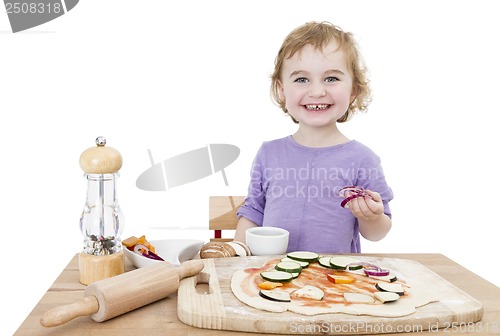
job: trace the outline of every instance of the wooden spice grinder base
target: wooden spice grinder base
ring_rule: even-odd
[[[125,267],[125,259],[124,252],[120,250],[120,252],[108,255],[100,256],[95,256],[82,252],[79,256],[79,280],[81,284],[88,285],[94,282],[124,273]]]

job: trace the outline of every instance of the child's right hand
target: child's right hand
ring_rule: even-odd
[[[376,192],[369,190],[363,190],[368,195],[353,198],[347,202],[346,207],[348,207],[352,214],[359,220],[366,221],[370,221],[377,220],[379,216],[384,214],[384,206],[380,194]]]

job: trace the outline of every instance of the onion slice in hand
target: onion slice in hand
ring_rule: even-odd
[[[357,186],[346,186],[348,187],[344,187],[339,190],[338,195],[344,199],[341,203],[342,208],[343,207],[348,207],[348,203],[352,200],[359,197],[367,197],[373,200],[373,198],[370,194],[366,192],[364,188]]]
[[[347,204],[352,200],[359,197],[363,197],[363,196],[359,194],[356,194],[349,196],[342,201],[341,204],[341,206],[344,208],[349,206]]]

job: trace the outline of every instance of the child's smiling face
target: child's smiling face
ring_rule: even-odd
[[[288,113],[298,120],[300,126],[322,127],[336,124],[337,120],[346,112],[351,102],[355,97],[351,73],[347,66],[343,51],[337,48],[336,43],[330,43],[322,50],[316,49],[311,45],[307,45],[292,57],[284,60],[280,84],[281,95],[285,100]]]

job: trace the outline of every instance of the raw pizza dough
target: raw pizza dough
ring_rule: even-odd
[[[359,304],[347,303],[343,298],[343,292],[349,292],[368,293],[376,291],[375,284],[379,281],[360,274],[348,273],[357,280],[352,284],[333,284],[326,279],[326,273],[340,272],[324,268],[316,262],[312,263],[304,269],[299,277],[292,280],[290,284],[276,288],[292,292],[308,284],[322,289],[325,293],[324,299],[320,301],[308,299],[297,299],[292,296],[291,302],[277,302],[260,297],[258,283],[264,281],[260,276],[260,272],[273,269],[280,259],[273,259],[260,268],[254,268],[238,270],[233,275],[231,281],[231,289],[235,296],[244,303],[250,306],[261,310],[279,313],[289,311],[305,315],[314,315],[330,313],[342,313],[354,315],[366,315],[384,317],[399,317],[409,315],[415,312],[416,308],[438,300],[438,297],[431,284],[421,283],[407,279],[395,270],[377,261],[378,266],[388,268],[399,277],[397,283],[401,283],[405,289],[405,295],[395,302],[383,304],[376,300],[374,304]],[[361,261],[372,262],[368,258]]]

